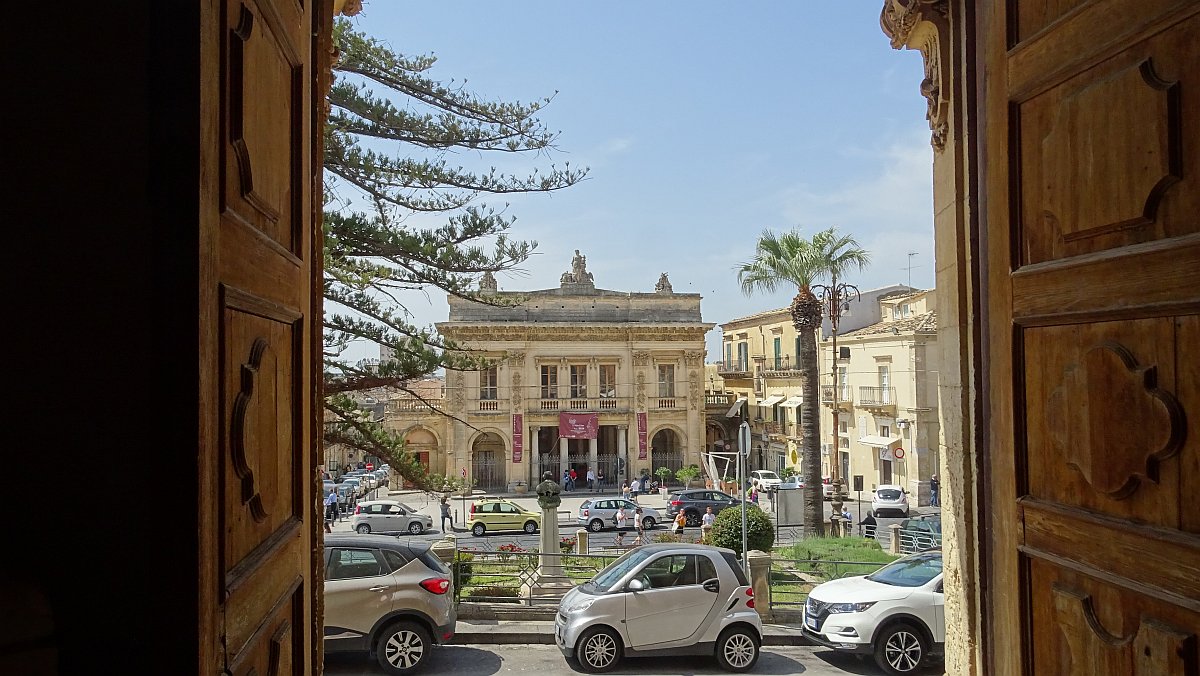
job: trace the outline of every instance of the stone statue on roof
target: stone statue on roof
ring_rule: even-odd
[[[571,284],[593,286],[593,275],[586,270],[586,257],[581,254],[579,250],[575,250],[575,255],[572,260],[571,267],[571,271],[563,273],[560,278],[560,284],[565,285]]]
[[[659,279],[655,286],[655,291],[659,293],[673,293],[673,289],[668,279],[667,273],[661,273],[661,274]]]
[[[489,271],[485,271],[480,280],[479,285],[479,291],[485,291],[496,292],[498,287],[494,275]]]

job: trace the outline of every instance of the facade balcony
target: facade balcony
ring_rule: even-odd
[[[542,398],[537,401],[537,411],[546,412],[626,412],[630,410],[630,397],[605,396],[580,398],[576,397],[560,399],[556,398]]]
[[[388,401],[386,407],[387,413],[420,412],[433,412],[433,406],[444,410],[445,407],[442,399],[432,399],[425,401],[413,398],[407,398]]]
[[[798,361],[793,363],[790,355],[782,355],[774,358],[765,360],[762,368],[765,376],[777,378],[801,377],[802,375]]]
[[[834,403],[835,393],[839,410],[849,410],[853,405],[853,400],[851,396],[851,388],[847,387],[837,387],[830,385],[821,385],[821,403],[832,408]]]
[[[896,407],[896,395],[894,387],[865,387],[859,387],[858,406],[871,410],[884,412],[889,411],[894,411]]]
[[[705,398],[705,402],[706,408],[718,409],[724,411],[728,410],[736,400],[737,396],[735,393],[706,393]]]
[[[735,379],[740,378],[750,378],[752,374],[748,360],[732,360],[732,361],[717,362],[717,373],[724,378],[731,378]]]
[[[650,400],[654,404],[654,408],[658,410],[671,410],[683,408],[687,405],[682,398],[672,397],[658,397]]]
[[[501,405],[501,401],[497,399],[478,399],[476,410],[482,413],[493,413],[500,412],[502,409],[507,410],[507,405],[503,406]]]

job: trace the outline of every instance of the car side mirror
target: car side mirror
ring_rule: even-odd
[[[633,579],[628,583],[627,588],[628,591],[635,592],[643,591],[645,588],[641,580],[639,579]]]
[[[718,578],[711,578],[713,579],[706,580],[703,584],[703,588],[707,591],[715,593],[720,593],[720,584]]]

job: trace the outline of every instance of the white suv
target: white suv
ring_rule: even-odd
[[[780,477],[775,472],[768,470],[757,470],[750,473],[750,478],[757,481],[759,486],[766,490],[775,489],[779,487],[782,481]]]
[[[929,655],[943,653],[945,633],[942,557],[941,551],[927,551],[899,559],[868,575],[837,579],[819,585],[811,591],[804,608],[802,628],[806,637],[828,648],[864,655],[873,655],[878,666],[887,674],[907,674],[917,670]]]
[[[874,516],[879,517],[884,516],[883,512],[894,512],[908,518],[910,509],[907,498],[908,492],[898,485],[890,484],[877,486],[872,493],[871,508]]]

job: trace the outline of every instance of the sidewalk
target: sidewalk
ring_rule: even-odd
[[[554,644],[553,630],[554,621],[480,620],[457,620],[456,633],[452,643],[460,644]],[[797,626],[763,623],[763,645],[777,646],[812,645]]]

